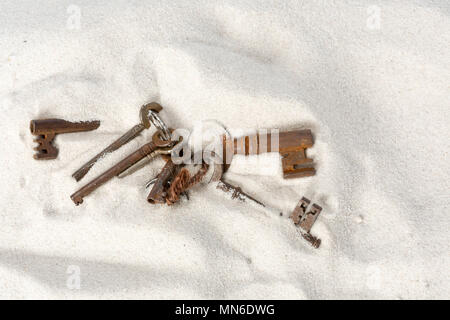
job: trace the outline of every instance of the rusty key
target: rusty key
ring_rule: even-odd
[[[183,168],[185,168],[185,164],[181,163],[177,164],[174,163],[171,158],[166,155],[165,157],[167,161],[165,165],[158,175],[146,184],[147,189],[150,185],[154,185],[147,197],[147,201],[152,204],[163,204],[165,203],[169,205],[173,204],[178,201],[180,195],[184,195],[188,200],[189,197],[186,189],[178,194],[179,193],[174,191],[177,189],[176,184],[177,179],[183,180],[179,175],[183,175]],[[183,186],[189,188],[203,180],[209,171],[210,165],[215,159],[213,158],[218,156],[213,152],[208,154],[201,151],[200,152],[206,162],[205,161],[195,175],[189,177],[190,186]],[[211,177],[209,177],[208,182],[214,181],[218,181],[222,175],[222,159],[218,158],[214,164]],[[192,154],[192,160],[198,158],[197,154]]]
[[[290,217],[293,221],[296,226],[298,226],[301,233],[304,239],[311,243],[313,247],[317,248],[321,245],[321,240],[310,233],[312,227],[322,210],[322,207],[314,203],[311,210],[307,212],[307,209],[311,202],[308,198],[303,197],[299,202],[292,213]]]
[[[37,151],[33,158],[37,160],[48,159],[55,159],[58,154],[58,150],[52,143],[57,134],[78,132],[96,130],[100,125],[100,121],[94,121],[72,122],[61,119],[42,119],[38,120],[30,120],[30,130],[32,134],[38,136],[34,141],[38,143],[38,146],[33,149]]]
[[[307,207],[309,206],[310,202],[310,200],[304,197],[302,197],[302,198],[297,205],[291,215],[290,218],[293,220],[294,224],[298,225],[303,218],[306,213]]]
[[[311,176],[315,174],[314,161],[306,156],[306,149],[312,147],[314,142],[311,131],[308,129],[306,130],[296,130],[264,134],[258,134],[231,139],[223,136],[223,152],[225,163],[225,171],[229,165],[234,154],[242,154],[246,155],[255,154],[259,154],[267,152],[279,152],[282,158],[283,178],[293,178]]]
[[[155,152],[163,150],[169,153],[176,144],[176,142],[169,140],[165,140],[161,138],[161,131],[157,131],[153,136],[153,141],[144,145],[140,148],[94,179],[70,196],[71,198],[76,205],[83,203],[83,198],[114,177],[117,176],[128,168],[147,156],[151,156]]]
[[[176,164],[169,158],[163,168],[155,179],[151,190],[147,197],[147,201],[152,204],[157,204],[155,203],[161,204],[166,203],[165,199],[166,195],[167,184],[170,182],[182,166]]]
[[[140,115],[141,123],[136,125],[103,150],[86,163],[72,175],[77,181],[81,180],[98,160],[105,155],[114,151],[118,149],[136,137],[145,129],[150,128],[151,124],[150,119],[151,115],[150,112],[152,111],[158,113],[163,109],[162,106],[155,102],[153,102],[142,106],[140,110]]]
[[[304,239],[310,243],[316,250],[321,245],[321,240],[310,233],[311,228],[319,215],[322,209],[319,205],[313,203],[313,208],[306,214],[306,210],[310,203],[309,199],[303,197],[298,204],[290,217],[294,222],[295,225],[299,227],[298,230]],[[259,205],[265,210],[271,214],[278,214],[283,217],[283,213],[273,207],[268,206],[245,193],[240,187],[228,183],[221,179],[216,188],[231,194],[231,198],[244,202],[248,200]]]

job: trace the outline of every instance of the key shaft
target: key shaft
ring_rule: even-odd
[[[141,123],[137,124],[116,140],[91,159],[75,172],[72,175],[75,179],[77,181],[81,180],[89,171],[93,167],[96,162],[107,154],[115,151],[132,140],[136,137],[145,129],[150,128],[151,124],[150,119],[151,115],[151,111],[158,113],[162,110],[162,106],[155,102],[153,102],[142,106],[140,110],[140,117]]]
[[[138,124],[128,131],[107,147],[95,156],[85,164],[72,175],[75,179],[77,181],[81,180],[89,171],[98,160],[107,154],[113,152],[129,142],[140,134],[145,128],[142,124]]]
[[[165,165],[161,171],[158,175],[149,194],[148,193],[147,201],[152,204],[158,203],[161,204],[166,203],[166,192],[167,184],[171,181],[182,166],[177,164],[173,163],[171,159],[168,159]]]
[[[90,194],[102,185],[128,168],[140,160],[153,152],[158,148],[153,141],[146,144],[137,150],[103,173],[88,183],[83,187],[70,196],[72,200],[77,206],[83,202],[83,198]]]

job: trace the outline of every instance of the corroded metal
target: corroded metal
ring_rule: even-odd
[[[280,132],[271,132],[266,134],[258,133],[259,134],[245,136],[238,138],[231,138],[223,137],[223,157],[225,161],[225,171],[231,162],[233,155],[238,154],[248,155],[265,153],[266,152],[279,152],[282,158],[283,177],[287,179],[290,178],[305,177],[315,175],[314,161],[306,156],[306,149],[313,146],[313,137],[310,129],[305,130],[296,130]]]
[[[299,202],[292,213],[290,217],[296,225],[300,223],[301,219],[303,218],[310,203],[310,200],[304,197],[299,201]]]
[[[97,177],[80,189],[70,196],[71,198],[76,205],[83,203],[83,198],[114,177],[118,175],[126,170],[131,166],[138,162],[145,157],[161,149],[165,149],[168,151],[173,148],[176,143],[171,140],[167,141],[159,139],[154,139],[153,141],[144,145],[140,148]],[[153,136],[159,137],[160,133],[158,130]]]
[[[160,155],[164,157],[165,156],[169,155],[171,151],[171,148],[168,149],[164,148],[160,148],[149,154],[148,155],[137,162],[124,171],[120,173],[117,177],[119,178],[123,178],[128,176],[132,174],[141,169],[149,163],[156,157]]]
[[[315,248],[319,248],[322,241],[310,233],[311,228],[323,208],[314,203],[310,212],[306,213],[307,208],[310,204],[310,200],[304,197],[303,197],[297,205],[290,217],[299,228],[300,233],[304,239],[310,243]],[[274,208],[268,206],[252,197],[246,193],[239,187],[235,186],[224,181],[221,179],[217,185],[217,189],[223,190],[224,192],[232,194],[232,199],[237,199],[240,201],[245,202],[247,199],[269,211],[273,214],[279,212],[280,216],[283,216],[283,213]]]
[[[304,233],[302,232],[301,234],[303,238],[311,244],[316,249],[320,247],[321,243],[321,239],[318,238],[314,236],[309,233]]]
[[[181,167],[181,165],[174,164],[171,159],[168,159],[165,165],[158,175],[149,194],[148,193],[147,201],[152,204],[161,204],[166,203],[166,198],[168,185],[178,171]]]
[[[196,173],[192,175],[187,168],[183,167],[175,176],[171,182],[167,190],[166,198],[166,202],[168,205],[172,205],[179,201],[181,195],[186,194],[187,190],[200,183],[203,179],[208,171],[209,165],[203,162]]]
[[[39,145],[33,149],[38,152],[34,155],[34,159],[39,160],[46,160],[55,159],[58,154],[58,150],[52,143],[57,134],[89,131],[97,129],[100,125],[100,121],[71,122],[61,119],[43,119],[39,120],[30,120],[30,130],[32,134],[38,136],[34,141],[38,143]]]
[[[296,226],[298,226],[303,238],[309,242],[317,249],[320,245],[322,241],[309,233],[312,227],[322,210],[322,207],[314,203],[311,209],[308,213],[307,209],[311,201],[307,198],[303,197],[299,202],[293,211],[290,217],[293,221]]]
[[[305,231],[309,233],[312,227],[322,210],[322,209],[323,208],[316,204],[312,204],[312,209],[308,212],[306,213],[304,217],[300,223],[300,227]]]
[[[166,164],[156,178],[151,179],[146,185],[147,189],[151,184],[153,186],[147,198],[148,202],[152,204],[161,204],[165,203],[171,205],[179,201],[181,195],[185,195],[189,200],[188,189],[201,182],[207,179],[207,183],[214,181],[219,181],[222,175],[223,169],[222,159],[220,158],[216,159],[217,155],[213,152],[205,153],[201,151],[202,156],[204,161],[201,164],[198,170],[192,176],[183,163],[175,164],[171,159],[166,156],[167,160]],[[211,169],[212,174],[208,179],[207,175]],[[192,160],[197,158],[196,154],[192,154]]]
[[[140,117],[141,123],[137,124],[95,156],[91,159],[75,172],[72,176],[78,181],[82,179],[94,165],[98,160],[107,154],[112,152],[118,149],[139,135],[144,129],[148,129],[151,125],[149,112],[159,112],[162,110],[162,106],[155,102],[153,102],[142,106],[140,110]]]
[[[259,205],[259,206],[266,207],[266,205],[265,204],[246,193],[239,187],[231,184],[221,179],[218,183],[216,187],[216,188],[221,190],[227,193],[230,193],[232,199],[237,199],[244,202],[247,200],[249,200]]]

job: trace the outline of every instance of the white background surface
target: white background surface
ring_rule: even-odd
[[[449,83],[450,6],[447,1],[150,1],[0,1],[0,91],[1,131],[0,298],[262,298],[301,299],[336,298],[449,298]],[[240,204],[208,185],[191,192],[191,200],[172,207],[148,205],[143,185],[163,164],[160,160],[124,180],[115,179],[90,196],[77,208],[68,197],[79,187],[149,139],[153,132],[148,132],[97,164],[79,185],[71,177],[72,172],[137,122],[140,105],[157,100],[165,107],[163,116],[172,127],[194,128],[203,120],[219,119],[227,128],[311,128],[317,141],[308,154],[316,161],[317,176],[283,182],[280,159],[275,155],[236,160],[226,178],[288,215],[303,194],[325,209],[311,232],[322,239],[322,247],[316,251],[300,238],[291,222],[247,204]],[[77,120],[100,119],[101,127],[94,132],[60,135],[55,139],[60,151],[57,161],[34,161],[29,120],[49,117]],[[79,270],[80,289],[75,288],[72,280]]]

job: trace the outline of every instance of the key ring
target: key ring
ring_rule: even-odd
[[[171,134],[169,129],[162,119],[159,117],[158,113],[153,110],[149,110],[148,115],[150,120],[155,127],[160,131],[162,136],[160,137],[164,140],[170,140],[170,138]]]

